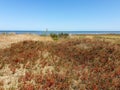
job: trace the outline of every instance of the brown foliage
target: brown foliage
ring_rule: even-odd
[[[70,90],[71,88],[75,90],[83,89],[90,90],[108,90],[106,89],[119,90],[120,88],[120,59],[120,45],[114,44],[112,44],[108,42],[95,40],[87,39],[81,39],[83,40],[75,39],[70,40],[72,39],[62,42],[52,43],[46,43],[35,41],[26,41],[11,45],[11,48],[3,49],[5,50],[0,50],[0,61],[2,64],[0,64],[0,68],[1,70],[4,66],[3,64],[7,64],[11,65],[13,65],[9,67],[13,74],[16,72],[16,68],[18,68],[20,64],[23,64],[26,69],[30,70],[30,72],[26,72],[25,75],[20,77],[18,83],[20,84],[19,86],[21,90],[33,90],[37,89],[44,90],[56,90],[54,89],[61,90]],[[47,70],[45,76],[42,72],[35,74],[31,72],[31,71],[36,64],[35,62],[40,59],[39,63],[41,67],[39,68],[45,68],[51,66],[52,66],[56,69],[53,71]],[[51,54],[47,56],[43,55],[45,50]],[[34,81],[34,83],[30,82]]]

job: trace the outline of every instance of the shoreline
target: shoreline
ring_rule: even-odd
[[[57,34],[58,34],[62,33],[72,35],[120,35],[120,31],[0,31],[0,34],[30,34],[43,35]]]

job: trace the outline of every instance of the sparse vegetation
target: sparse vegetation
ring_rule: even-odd
[[[50,42],[46,43],[38,41],[25,41],[13,44],[10,47],[3,49],[0,50],[0,89],[4,90],[8,89],[9,90],[58,90],[119,90],[120,88],[120,45],[118,44],[96,39],[91,39],[85,38],[87,39],[81,38],[83,39],[65,39],[64,42]]]

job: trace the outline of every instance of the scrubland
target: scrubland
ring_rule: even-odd
[[[39,37],[34,40],[32,35],[31,38],[27,39],[18,40],[18,38],[15,40],[11,39],[12,41],[7,40],[5,39],[1,39],[0,43],[4,42],[4,45],[2,44],[0,50],[0,90],[120,90],[120,40],[120,36],[118,35],[77,35],[73,36],[68,37],[70,38],[65,39],[61,39],[57,41],[53,41],[50,37],[45,37],[41,39],[41,36],[36,36]],[[8,47],[1,48],[5,45]],[[9,41],[9,47],[8,45],[7,41],[8,43]]]

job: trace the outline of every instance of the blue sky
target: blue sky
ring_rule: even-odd
[[[47,28],[50,30],[120,30],[120,0],[0,0],[0,30],[43,30]]]

